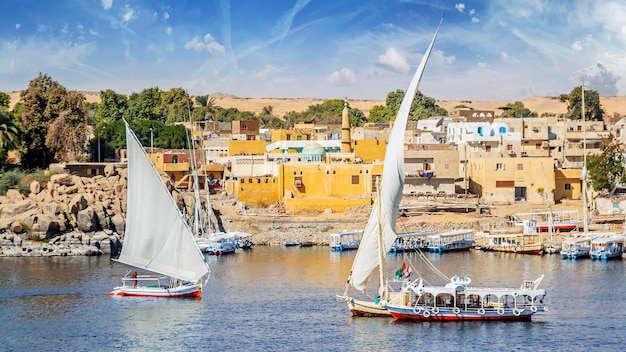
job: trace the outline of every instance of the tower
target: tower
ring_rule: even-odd
[[[352,150],[351,145],[350,126],[348,105],[347,96],[344,100],[344,108],[342,112],[342,119],[341,152],[343,153],[350,153]]]

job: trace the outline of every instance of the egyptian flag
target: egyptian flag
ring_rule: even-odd
[[[403,263],[402,266],[402,274],[407,278],[411,275],[412,271],[410,266]]]

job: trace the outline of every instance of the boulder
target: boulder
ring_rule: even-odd
[[[41,204],[41,209],[43,213],[48,215],[52,217],[54,217],[61,213],[61,207],[59,204],[52,202],[45,202]]]
[[[38,181],[35,180],[31,182],[29,186],[31,194],[37,195],[40,191],[41,193],[41,183]]]
[[[88,207],[79,211],[76,216],[77,224],[78,229],[83,232],[87,232],[96,230],[98,226],[97,219],[94,210],[90,207]]]
[[[50,189],[51,188],[54,188],[54,185],[50,185],[51,184],[69,186],[73,185],[73,181],[72,176],[66,173],[62,173],[58,174],[55,174],[50,177],[50,181],[48,185]]]
[[[115,164],[107,164],[104,169],[104,175],[107,177],[117,176],[117,171],[114,165]]]
[[[73,214],[77,214],[78,212],[83,210],[88,206],[88,202],[82,194],[79,194],[73,197],[69,204],[69,212]]]
[[[29,199],[25,199],[15,203],[4,206],[0,214],[0,218],[13,218],[20,214],[24,213],[29,210],[36,208],[36,203]]]
[[[116,213],[115,215],[111,217],[111,230],[113,230],[118,233],[123,234],[125,233],[125,219],[120,213]]]
[[[14,203],[24,200],[26,198],[16,189],[8,189],[6,193],[6,197]]]

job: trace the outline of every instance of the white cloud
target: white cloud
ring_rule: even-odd
[[[102,7],[106,10],[110,9],[112,7],[113,1],[114,0],[101,0]]]
[[[69,25],[67,24],[65,24],[61,29],[61,33],[66,34],[70,33],[69,32],[69,27],[68,29]]]
[[[477,65],[479,68],[489,68],[489,65],[487,63],[483,62],[478,62]]]
[[[200,40],[199,36],[196,36],[191,40],[184,45],[185,49],[200,51],[205,51],[209,52],[212,56],[220,55],[225,53],[225,47],[214,40],[213,36],[209,33],[204,35],[203,40]]]
[[[95,36],[100,36],[98,32],[93,29],[89,29],[89,34]]]
[[[356,78],[354,73],[351,69],[343,67],[341,70],[332,72],[327,78],[327,82],[331,85],[336,86],[348,86],[356,84]]]
[[[261,71],[257,72],[252,75],[255,78],[261,79],[265,79],[269,76],[275,73],[277,73],[281,71],[282,70],[277,67],[272,65],[265,65],[265,66]]]
[[[165,31],[167,35],[168,34],[171,34],[172,32],[172,27],[170,26],[168,26]]]
[[[136,18],[135,11],[128,5],[125,6],[126,11],[122,16],[122,21],[125,23],[127,23],[132,20]]]
[[[469,11],[469,15],[471,15],[471,16],[475,15],[476,11],[477,10],[473,9]]]
[[[476,17],[472,17],[471,22],[474,23],[478,23],[480,20]]]
[[[440,50],[433,50],[430,61],[439,65],[450,65],[457,61],[455,56],[445,56],[444,52]]]
[[[210,54],[214,56],[224,54],[225,52],[225,47],[216,42],[211,42],[207,44],[206,45],[206,49]]]
[[[384,54],[380,55],[376,63],[376,65],[394,72],[399,73],[405,73],[409,71],[409,66],[404,55],[396,50],[395,48],[388,48]]]
[[[18,23],[16,24],[15,25],[15,29],[19,29],[21,26],[22,25]]]
[[[465,8],[465,4],[463,3],[459,3],[455,4],[455,9],[460,12],[464,12]]]
[[[583,47],[583,45],[581,41],[577,40],[571,45],[571,49],[576,52],[582,51]]]
[[[163,18],[166,20],[169,19],[170,16],[168,12],[164,12],[163,14]]]
[[[504,52],[500,52],[502,53],[500,55],[502,60],[507,61],[508,61],[509,55],[508,57],[508,53]]]

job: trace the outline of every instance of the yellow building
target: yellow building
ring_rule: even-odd
[[[382,163],[372,164],[358,164],[340,163],[336,164],[316,163],[293,163],[278,165],[278,175],[274,177],[257,177],[241,178],[234,180],[233,190],[238,200],[248,204],[264,206],[283,202],[288,213],[308,211],[321,212],[329,209],[335,212],[342,212],[352,207],[371,205],[371,195],[376,178],[382,174]]]
[[[488,204],[513,204],[520,201],[526,201],[532,204],[546,204],[546,194],[556,189],[554,172],[555,162],[552,157],[538,157],[536,158],[469,158],[468,163],[469,188],[471,192],[478,195]],[[538,192],[543,187],[544,195]]]
[[[266,153],[266,149],[267,143],[261,140],[230,140],[228,150],[229,156],[238,155],[263,155]]]
[[[271,142],[281,141],[300,140],[317,140],[317,135],[314,129],[304,128],[306,129],[295,129],[291,130],[281,129],[276,129],[272,130]]]
[[[555,183],[556,191],[554,196],[556,203],[564,199],[579,199],[582,194],[582,186],[581,179],[582,169],[559,169],[554,171]]]
[[[360,158],[363,162],[370,163],[377,161],[383,161],[384,159],[387,144],[385,140],[375,140],[354,140],[351,142],[353,151],[356,158]]]

